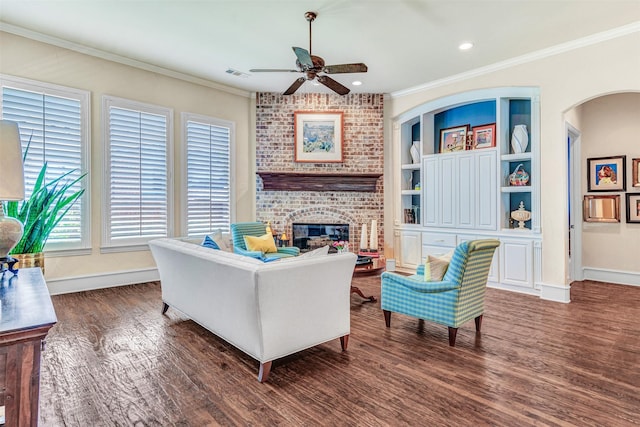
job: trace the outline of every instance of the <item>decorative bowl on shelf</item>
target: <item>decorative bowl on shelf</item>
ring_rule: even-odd
[[[529,181],[529,174],[525,170],[522,163],[518,164],[514,171],[509,176],[509,184],[512,186],[526,186]]]

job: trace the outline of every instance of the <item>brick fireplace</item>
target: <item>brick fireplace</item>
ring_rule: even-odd
[[[352,94],[346,96],[304,93],[287,96],[276,93],[256,93],[256,143],[257,181],[256,220],[264,222],[270,221],[274,231],[280,235],[284,232],[289,237],[292,233],[292,223],[349,224],[352,248],[359,248],[362,223],[370,225],[372,220],[378,220],[378,247],[383,248],[383,172],[384,164],[383,141],[383,94]],[[343,163],[295,163],[294,158],[294,111],[343,111]]]

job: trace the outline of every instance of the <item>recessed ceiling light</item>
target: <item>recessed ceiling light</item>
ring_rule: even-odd
[[[362,84],[362,82],[360,81],[354,81],[353,80],[352,85],[357,86],[363,85]]]
[[[320,84],[318,81],[314,80],[312,84],[315,86],[319,86]]]
[[[474,46],[473,43],[469,42],[464,42],[460,44],[458,48],[461,50],[468,50],[472,48]]]

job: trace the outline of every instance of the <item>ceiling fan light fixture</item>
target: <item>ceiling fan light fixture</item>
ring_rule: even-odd
[[[458,46],[459,50],[460,50],[464,51],[472,49],[474,45],[472,42],[463,42]]]

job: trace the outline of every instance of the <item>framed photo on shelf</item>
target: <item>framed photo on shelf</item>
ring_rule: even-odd
[[[473,149],[478,149],[495,147],[496,143],[495,135],[496,131],[496,124],[492,123],[479,126],[472,127],[473,137]]]
[[[330,111],[322,112],[310,112],[296,111],[294,114],[294,132],[295,162],[322,163],[343,162],[343,112]]]
[[[640,193],[626,193],[626,223],[640,223]]]
[[[585,195],[583,203],[583,218],[585,222],[620,222],[620,211],[619,207],[620,199],[620,195]]]
[[[466,140],[470,125],[465,125],[443,129],[441,130],[440,139],[440,153],[452,152],[466,150]]]
[[[632,186],[635,187],[640,187],[640,158],[636,158],[632,159]]]
[[[594,158],[587,158],[587,179],[589,192],[598,191],[626,191],[626,185],[625,174],[626,166],[626,156],[617,156]]]

